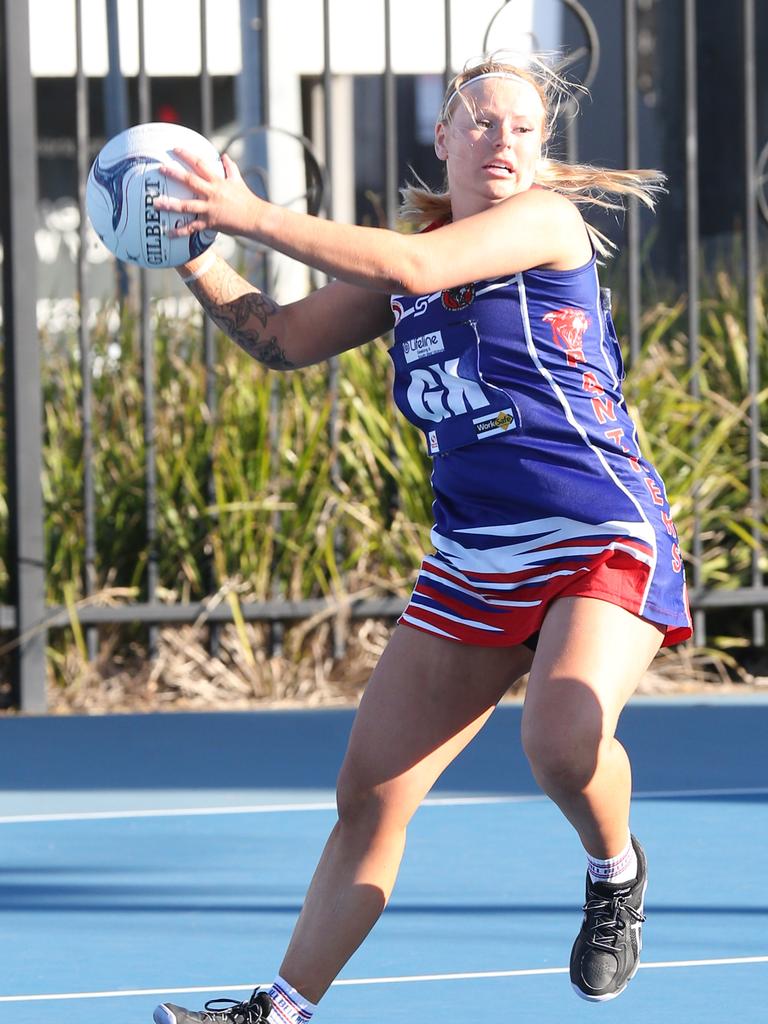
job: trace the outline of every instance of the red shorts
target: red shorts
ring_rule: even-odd
[[[529,643],[539,630],[551,603],[561,597],[585,596],[604,600],[640,616],[649,568],[623,550],[604,550],[598,559],[590,559],[588,567],[564,563],[560,570],[550,564],[541,583],[529,574],[525,581],[519,580],[520,573],[498,574],[462,572],[439,556],[425,556],[408,605],[397,622],[468,645],[500,647]],[[662,647],[679,643],[691,637],[691,626],[674,625],[664,621],[664,610],[649,609],[646,603],[641,617],[665,630]]]

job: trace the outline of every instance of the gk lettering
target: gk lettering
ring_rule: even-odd
[[[490,403],[477,381],[460,377],[458,373],[459,358],[411,370],[411,379],[407,392],[407,398],[415,414],[423,419],[438,422],[453,415],[460,415],[466,412],[487,407]]]

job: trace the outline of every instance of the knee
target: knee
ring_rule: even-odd
[[[391,802],[388,798],[386,785],[369,783],[362,775],[343,767],[338,780],[336,795],[339,825],[342,830],[372,836],[388,826],[393,816]]]
[[[580,726],[576,723],[526,722],[524,719],[522,731],[523,748],[535,778],[545,791],[566,791],[575,792],[583,790],[594,776],[600,755],[601,746],[605,741],[599,728]]]
[[[339,823],[342,827],[358,829],[362,828],[375,829],[382,816],[382,808],[374,790],[348,782],[339,781],[336,794],[336,799]]]

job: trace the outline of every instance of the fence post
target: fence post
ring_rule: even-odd
[[[36,319],[36,258],[34,240],[37,210],[37,159],[34,91],[30,62],[29,0],[0,0],[0,232],[3,242],[4,387],[6,414],[6,448],[9,514],[9,543],[8,560],[12,602],[16,609],[15,637],[18,641],[13,660],[12,702],[26,712],[46,711],[45,631],[41,628],[45,618],[44,535],[41,477],[42,469],[42,413],[39,347]]]

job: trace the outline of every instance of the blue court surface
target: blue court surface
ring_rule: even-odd
[[[619,999],[595,1006],[573,995],[565,967],[580,922],[585,862],[577,838],[555,807],[538,793],[519,746],[520,705],[503,703],[477,740],[444,775],[412,823],[405,860],[391,906],[320,1005],[317,1024],[408,1022],[419,1020],[718,1024],[768,1022],[768,698],[634,700],[625,711],[619,732],[633,759],[635,777],[634,830],[646,846],[650,867],[642,970]],[[334,822],[333,789],[353,712],[331,709],[78,718],[8,718],[0,720],[0,940],[1,946],[0,1021],[16,1024],[107,1022],[111,1024],[148,1024],[154,1005],[165,998],[194,1008],[220,994],[244,999],[255,985],[272,981],[325,837]]]

